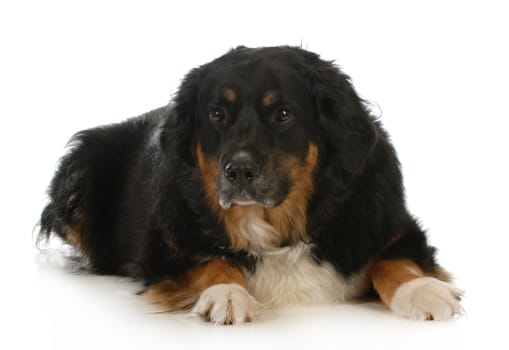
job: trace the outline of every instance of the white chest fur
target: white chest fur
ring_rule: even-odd
[[[255,273],[245,272],[249,292],[260,302],[268,308],[294,305],[329,304],[343,302],[356,296],[358,292],[356,278],[345,279],[329,262],[316,263],[312,258],[309,244],[301,243],[292,247],[287,247],[268,253],[262,253],[260,261],[257,263]]]

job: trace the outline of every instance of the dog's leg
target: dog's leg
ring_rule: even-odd
[[[178,280],[167,280],[149,287],[145,295],[153,302],[160,303],[167,306],[169,311],[191,310],[216,324],[237,324],[255,319],[261,312],[262,306],[249,294],[244,276],[240,270],[235,266],[222,259],[215,259],[199,265],[187,272],[183,278]]]
[[[408,259],[399,259],[397,260],[383,260],[376,263],[372,271],[372,279],[373,285],[383,302],[387,305],[396,313],[407,318],[423,320],[447,320],[452,318],[455,314],[459,314],[463,311],[459,303],[462,292],[451,284],[434,277],[428,276],[415,263]]]

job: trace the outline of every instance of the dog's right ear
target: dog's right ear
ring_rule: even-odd
[[[174,99],[170,104],[171,111],[170,114],[164,123],[163,129],[160,140],[162,148],[167,156],[175,156],[175,155],[190,165],[193,161],[193,155],[196,148],[193,130],[196,124],[197,112],[197,103],[200,83],[203,75],[203,66],[192,70],[185,76]]]

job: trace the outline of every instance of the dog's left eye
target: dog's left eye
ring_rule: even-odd
[[[292,120],[293,119],[293,115],[288,107],[281,107],[275,112],[274,119],[277,123],[286,123]]]
[[[226,113],[223,108],[218,107],[214,107],[209,113],[209,118],[213,121],[217,123],[221,123],[225,120],[226,116]]]

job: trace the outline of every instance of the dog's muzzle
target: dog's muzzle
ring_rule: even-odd
[[[257,204],[268,207],[273,206],[273,201],[265,197],[267,187],[263,178],[261,166],[255,160],[251,154],[245,151],[236,151],[225,164],[222,175],[219,180],[219,202],[222,207],[226,209],[234,205],[250,205]]]

